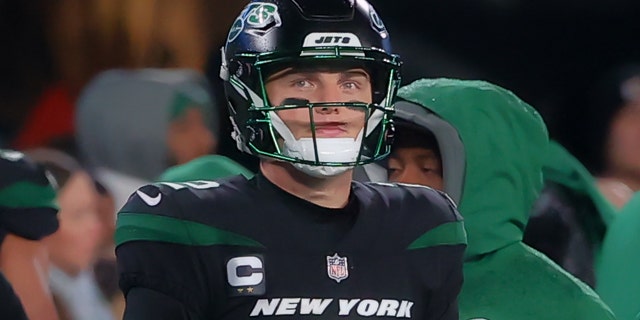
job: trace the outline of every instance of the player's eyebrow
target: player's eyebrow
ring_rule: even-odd
[[[367,79],[367,80],[371,78],[370,77],[368,73],[363,69],[351,69],[340,73],[341,74],[341,78],[346,79],[358,77],[363,77]]]
[[[292,74],[296,74],[305,73],[301,70],[296,68],[291,67],[286,69],[276,72],[268,77],[266,81],[268,82],[280,79]]]

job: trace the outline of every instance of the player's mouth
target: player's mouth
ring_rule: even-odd
[[[342,122],[315,122],[316,137],[325,138],[329,138],[340,137],[344,136],[347,132],[347,127],[346,123]]]

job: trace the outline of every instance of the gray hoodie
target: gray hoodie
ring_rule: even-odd
[[[85,87],[77,102],[76,110],[76,134],[80,155],[86,164],[93,168],[103,168],[140,179],[151,180],[155,178],[171,165],[166,141],[168,127],[171,120],[180,115],[187,103],[192,102],[202,107],[209,126],[215,135],[218,130],[218,119],[206,78],[195,70],[183,69],[145,69],[133,70],[115,69],[100,73]]]

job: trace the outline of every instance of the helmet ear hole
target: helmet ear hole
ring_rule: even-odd
[[[247,126],[248,138],[248,142],[253,143],[255,143],[259,141],[263,141],[265,137],[264,134],[264,130],[261,128],[255,128],[252,126]]]
[[[372,101],[375,103],[379,104],[384,100],[386,93],[379,91],[374,91],[372,95]]]

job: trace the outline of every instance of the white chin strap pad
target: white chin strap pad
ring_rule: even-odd
[[[361,141],[362,131],[356,139],[350,138],[316,138],[314,147],[314,138],[302,138],[297,140],[289,141],[285,140],[284,143],[283,153],[287,156],[299,159],[311,161],[316,161],[315,149],[317,149],[318,155],[317,162],[329,162],[346,163],[356,161],[360,147],[359,141]]]

